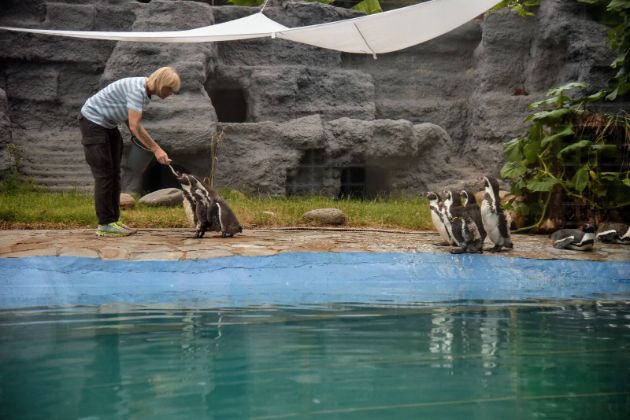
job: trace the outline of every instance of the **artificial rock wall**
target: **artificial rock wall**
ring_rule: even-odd
[[[8,167],[7,144],[25,152],[19,171],[54,189],[91,188],[91,177],[83,158],[75,116],[86,98],[109,82],[124,76],[147,75],[159,66],[172,65],[183,78],[182,92],[163,101],[155,98],[144,115],[145,125],[180,168],[204,177],[210,173],[210,137],[222,131],[215,186],[274,195],[313,193],[370,196],[400,191],[416,193],[449,185],[460,186],[472,183],[483,173],[497,173],[503,162],[501,143],[525,132],[523,121],[529,103],[541,98],[549,88],[571,81],[585,81],[598,90],[611,74],[608,65],[613,57],[606,44],[606,28],[593,21],[586,7],[572,0],[544,0],[535,18],[521,18],[506,10],[476,19],[439,38],[399,52],[372,57],[335,52],[281,40],[266,39],[202,44],[163,44],[93,41],[0,32],[0,172]],[[80,0],[66,1],[12,0],[0,15],[0,25],[83,30],[182,30],[230,20],[256,12],[253,8],[226,6],[213,7],[202,1],[153,1],[145,2]],[[353,18],[358,13],[315,3],[287,2],[265,9],[265,14],[289,27]],[[172,185],[174,180],[164,168],[154,163],[141,173],[125,169],[124,189],[141,193]]]

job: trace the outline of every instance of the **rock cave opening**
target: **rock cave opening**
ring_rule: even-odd
[[[340,186],[338,198],[355,199],[363,200],[364,199],[372,199],[381,196],[387,196],[390,192],[388,182],[388,174],[386,169],[378,166],[373,166],[362,164],[355,164],[341,168],[340,179]]]
[[[142,195],[166,188],[180,188],[180,185],[172,173],[168,166],[162,165],[155,161],[154,160],[144,172],[142,178]],[[173,167],[176,171],[191,172],[180,165],[172,164]]]
[[[219,122],[237,123],[246,122],[248,117],[246,93],[240,85],[224,81],[216,81],[215,79],[214,83],[206,83],[205,88],[215,109],[216,115]]]
[[[384,196],[389,194],[388,172],[386,168],[376,165],[369,165],[363,162],[356,162],[341,166],[335,165],[326,154],[324,149],[309,149],[304,151],[298,166],[287,171],[286,186],[286,196],[333,195],[340,199],[370,199],[380,196]]]
[[[323,187],[326,174],[330,167],[325,153],[323,149],[310,149],[304,151],[303,155],[297,168],[287,174],[286,191],[287,196],[311,195],[324,194]]]
[[[338,198],[353,199],[362,199],[366,197],[366,167],[356,165],[343,168],[341,171],[340,184],[340,188]]]

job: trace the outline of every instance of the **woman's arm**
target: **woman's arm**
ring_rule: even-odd
[[[142,113],[128,108],[128,117],[129,129],[134,136],[153,152],[158,162],[164,165],[168,165],[171,161],[171,160],[166,153],[155,141],[149,134],[140,122],[142,117]]]

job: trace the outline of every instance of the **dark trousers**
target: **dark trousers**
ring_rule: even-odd
[[[123,147],[122,137],[118,128],[108,129],[93,123],[80,114],[79,122],[86,161],[89,165],[95,181],[94,192],[96,214],[99,224],[108,224],[119,220],[120,216],[121,170],[121,163]]]

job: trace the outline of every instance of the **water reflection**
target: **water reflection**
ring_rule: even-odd
[[[432,367],[453,368],[452,362],[453,340],[454,339],[453,328],[454,318],[447,310],[437,309],[431,316],[431,326],[429,344],[429,352],[442,355],[441,361],[432,364]]]
[[[462,414],[485,418],[503,418],[517,411],[522,418],[541,417],[576,418],[585,413],[619,419],[630,404],[630,305],[615,302],[535,303],[512,305],[489,302],[458,302],[449,305],[369,308],[349,305],[302,308],[239,308],[215,310],[117,306],[85,307],[0,312],[0,418],[105,417],[140,418],[264,418],[322,416],[368,418],[394,417],[461,418]]]

